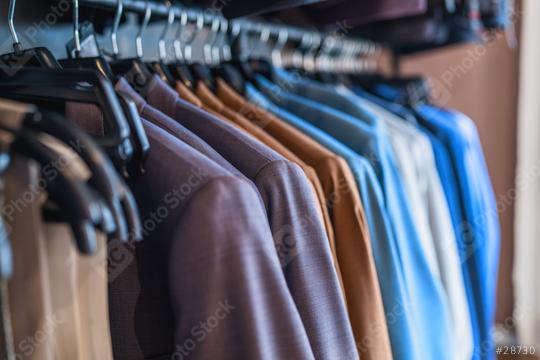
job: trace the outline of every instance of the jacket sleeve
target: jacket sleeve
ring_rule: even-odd
[[[312,359],[313,355],[301,320],[287,287],[274,247],[266,216],[255,191],[245,180],[231,176],[213,179],[194,194],[183,214],[176,230],[175,239],[171,249],[169,267],[171,299],[175,315],[175,352],[172,358],[209,359]]]

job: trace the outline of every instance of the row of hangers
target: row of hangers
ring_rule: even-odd
[[[371,42],[360,40],[351,40],[340,34],[322,34],[318,32],[251,21],[243,19],[230,21],[215,13],[185,8],[180,6],[172,6],[168,0],[164,6],[144,1],[120,1],[100,0],[96,1],[82,1],[85,5],[111,7],[116,4],[115,20],[110,36],[112,48],[112,59],[120,58],[117,31],[124,7],[128,7],[144,16],[135,38],[136,58],[131,61],[139,60],[137,64],[131,63],[139,71],[135,74],[142,80],[153,71],[159,74],[163,79],[171,84],[179,78],[187,87],[192,87],[195,78],[202,80],[212,88],[212,74],[208,67],[218,68],[227,63],[238,63],[252,57],[260,45],[266,46],[271,45],[267,55],[275,65],[298,68],[313,72],[331,72],[346,73],[363,72],[373,67],[374,62],[364,57],[379,52],[380,47]],[[149,63],[150,69],[140,64],[143,54],[142,35],[154,13],[167,19],[158,41],[158,60]],[[203,54],[202,61],[193,61],[193,41],[197,34],[206,33],[203,43]],[[174,59],[167,59],[166,36],[179,18],[177,31],[171,45],[174,55]],[[242,46],[242,34],[256,42],[256,48],[246,53]],[[185,30],[192,24],[192,32],[185,38]],[[287,43],[297,46],[287,47]],[[76,21],[73,26],[79,27]]]

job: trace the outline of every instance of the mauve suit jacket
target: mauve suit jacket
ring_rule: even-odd
[[[120,78],[115,85],[115,89],[121,91],[129,96],[134,102],[141,117],[164,130],[215,162],[222,167],[233,174],[242,178],[251,183],[244,175],[222,156],[203,140],[191,131],[167,115],[148,104],[133,88],[124,78]]]
[[[330,251],[327,237],[316,207],[316,200],[309,183],[301,169],[252,137],[199,108],[180,99],[177,93],[156,76],[150,83],[147,99],[148,103],[176,120],[199,136],[223,156],[257,186],[264,202],[275,243],[288,286],[300,315],[316,358],[327,359],[350,359],[359,358]]]
[[[117,243],[109,244],[109,291],[110,319],[114,359],[175,359],[179,358],[202,359],[264,359],[285,358],[314,359],[303,324],[287,287],[273,243],[265,213],[260,200],[252,185],[242,177],[233,174],[188,145],[144,119],[143,124],[151,145],[144,175],[130,179],[128,183],[137,201],[143,221],[143,241],[126,245]],[[84,119],[87,124],[101,119]]]

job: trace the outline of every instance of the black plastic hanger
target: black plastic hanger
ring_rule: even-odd
[[[68,176],[59,168],[57,168],[57,175],[52,179],[47,179],[42,170],[42,176],[46,178],[47,185],[46,189],[50,195],[53,202],[57,204],[62,209],[62,213],[70,224],[79,248],[82,253],[90,254],[95,252],[97,248],[95,229],[103,220],[102,209],[98,201],[84,183]],[[43,167],[60,163],[61,159],[59,155],[30,136],[26,136],[19,132],[17,135],[17,139],[12,145],[12,150],[29,157],[41,164]]]
[[[144,164],[148,156],[150,149],[150,144],[137,108],[136,105],[128,94],[117,90],[116,92],[127,119],[130,129],[130,137],[133,148],[133,155],[131,161],[126,167],[129,175],[136,176],[144,174],[145,170]]]
[[[126,166],[127,175],[141,175],[144,171],[144,162],[148,154],[149,148],[149,143],[136,107],[132,100],[128,97],[117,92],[118,97],[128,124],[130,131],[130,140],[133,147],[133,154],[130,161]],[[94,69],[101,73],[111,81],[116,81],[108,62],[103,58],[99,52],[99,48],[96,42],[92,48],[98,50],[97,56],[87,58],[81,57],[81,42],[79,38],[78,13],[78,1],[74,0],[74,35],[73,39],[67,46],[68,54],[77,57],[73,59],[60,60],[62,65],[69,68],[88,69]],[[113,55],[116,59],[119,53],[117,41],[117,33],[122,13],[123,5],[122,1],[119,1],[111,34],[111,40],[113,51]],[[95,39],[93,32],[93,28],[91,24],[81,30],[81,34],[83,38],[90,39],[90,36]]]
[[[102,57],[91,57],[89,58],[76,58],[64,59],[58,60],[61,66],[66,69],[93,69],[99,72],[108,79],[112,80],[114,79],[114,75],[110,66],[108,62]]]
[[[315,56],[315,61],[317,65],[316,71],[312,74],[310,74],[313,79],[326,84],[334,84],[338,83],[336,71],[336,61],[339,57],[339,51],[338,54],[334,54],[339,48],[339,40],[329,36],[324,39]]]
[[[124,114],[129,128],[129,138],[132,148],[132,153],[128,162],[122,165],[125,170],[124,175],[127,177],[140,175],[144,173],[144,164],[150,148],[148,139],[143,127],[141,119],[135,104],[130,97],[118,91],[115,91]],[[85,68],[83,65],[81,69]]]
[[[193,75],[196,82],[199,81],[205,85],[213,92],[215,92],[217,86],[213,75],[209,65],[213,62],[212,53],[212,43],[205,43],[203,49],[203,54],[205,63],[199,62],[191,63],[189,66],[190,71]],[[195,33],[199,33],[204,30],[204,14],[202,11],[197,14],[196,28]],[[213,42],[216,33],[219,28],[220,22],[217,17],[212,20],[211,28],[208,30]],[[192,45],[191,43],[187,45],[190,53],[191,51]],[[191,55],[188,60],[191,61]],[[205,42],[209,39],[207,38]]]
[[[150,63],[150,67],[154,72],[156,74],[164,81],[171,86],[175,85],[176,81],[171,71],[167,65],[161,60],[159,60]]]
[[[37,55],[35,51],[30,54],[40,58],[29,57],[23,62],[20,57],[16,62],[5,62],[0,73],[0,92],[4,97],[14,99],[45,101],[52,100],[63,104],[68,101],[99,104],[101,109],[104,113],[106,132],[106,136],[97,140],[106,147],[106,148],[120,170],[131,155],[132,147],[129,138],[129,128],[120,106],[110,83],[96,72],[82,71],[70,71],[62,70],[59,64],[48,50],[44,52],[40,50]],[[8,21],[15,48],[21,48],[13,22],[16,0],[10,0]],[[41,62],[44,58],[47,61]]]
[[[167,55],[167,52],[165,40],[167,34],[171,26],[174,22],[175,18],[174,10],[170,1],[166,1],[166,5],[168,8],[168,15],[166,24],[162,32],[158,41],[158,50],[159,60],[150,63],[151,68],[160,78],[171,86],[174,86],[176,81],[173,75],[170,70],[165,63]]]
[[[198,62],[191,65],[190,69],[196,80],[201,82],[213,92],[215,92],[217,87],[212,71],[208,65]]]
[[[79,249],[82,253],[90,254],[96,251],[97,247],[95,226],[103,222],[102,209],[98,201],[86,185],[66,172],[59,166],[54,167],[54,171],[50,172],[52,164],[60,164],[62,160],[59,155],[23,130],[15,130],[0,125],[1,130],[12,132],[17,136],[11,145],[11,150],[36,161],[43,166],[41,173],[45,180],[45,186],[50,198],[62,211],[71,227]]]
[[[236,23],[231,30],[232,53],[232,60],[223,62],[217,74],[221,77],[240,94],[244,94],[246,82],[254,82],[256,74],[260,74],[272,81],[276,79],[274,63],[281,65],[281,52],[286,43],[288,38],[288,33],[286,29],[279,32],[271,52],[272,61],[259,57],[255,57],[247,56],[242,54],[242,40],[239,27]],[[269,42],[271,36],[271,32],[269,28],[263,26],[260,30],[260,37],[259,42],[265,44]]]
[[[92,23],[85,22],[82,26],[79,26],[79,4],[78,0],[73,0],[73,38],[66,46],[68,58],[60,61],[60,64],[65,68],[78,68],[93,69],[98,71],[107,78],[112,81],[114,76],[108,62],[102,57],[94,33]],[[82,51],[83,41],[85,48],[84,50],[86,56],[82,57]]]
[[[60,65],[64,68],[77,69],[92,69],[99,72],[109,80],[114,81],[114,75],[108,62],[102,55],[96,40],[92,24],[88,22],[83,23],[79,32],[78,17],[78,10],[77,0],[74,0],[74,16],[74,35],[73,39],[69,41],[66,47],[68,58],[59,60]],[[83,43],[90,49],[89,51],[81,49]],[[87,44],[91,42],[91,46]]]
[[[175,62],[177,63],[172,63],[167,65],[171,73],[175,78],[175,79],[179,81],[189,89],[194,90],[195,79],[189,68],[186,64],[179,62]]]
[[[124,171],[123,167],[131,159],[133,148],[129,138],[130,132],[126,119],[118,99],[110,82],[94,70],[65,70],[59,71],[36,68],[22,68],[14,74],[10,74],[8,69],[0,68],[0,93],[3,97],[22,101],[56,103],[66,104],[66,102],[91,103],[98,105],[103,112],[105,135],[95,138],[96,142],[104,147],[106,151],[118,168]]]
[[[387,77],[376,74],[366,74],[362,75],[357,75],[350,77],[353,83],[363,88],[363,89],[376,95],[384,97],[384,94],[377,90],[379,86],[386,85],[390,86],[398,91],[397,96],[388,100],[400,103],[405,106],[415,107],[419,104],[424,103],[429,103],[430,87],[426,79],[420,76],[400,77]]]
[[[225,28],[225,35],[228,36],[228,41],[232,44],[231,48],[230,58],[220,64],[220,66],[216,68],[214,72],[216,76],[220,77],[237,92],[240,94],[245,94],[245,89],[246,81],[252,81],[254,74],[251,65],[248,64],[248,59],[243,56],[242,51],[240,31],[240,26],[236,24],[231,29],[230,34]]]
[[[183,31],[188,22],[188,16],[187,12],[183,9],[181,9],[179,26],[173,42],[174,49],[176,61],[167,65],[171,73],[176,80],[181,82],[185,86],[189,89],[194,90],[195,82],[194,77],[189,68],[185,62],[185,56],[182,49],[182,45],[181,40],[183,37]],[[195,31],[192,35],[191,42],[195,36]],[[192,56],[189,53],[188,56]]]
[[[113,206],[117,201],[113,198],[118,198],[117,191],[119,179],[117,174],[112,165],[88,136],[74,125],[54,113],[40,113],[35,106],[4,100],[0,102],[1,125],[14,132],[22,128],[27,136],[32,136],[39,141],[50,141],[50,138],[38,139],[43,138],[40,134],[47,134],[61,141],[62,146],[71,148],[85,163],[91,173],[88,183],[97,191],[96,197],[103,198],[101,205],[102,215],[102,222],[99,229],[108,234],[114,234],[120,227],[124,233],[127,233],[123,211],[114,211],[116,207],[121,210],[121,206]],[[128,234],[123,234],[126,239]]]
[[[55,137],[63,142],[79,155],[92,173],[89,183],[99,192],[112,212],[112,216],[118,228],[113,236],[121,241],[128,241],[130,232],[136,240],[140,238],[141,226],[137,208],[132,200],[127,198],[131,195],[124,182],[118,175],[113,166],[108,159],[90,137],[70,122],[53,113],[42,112],[40,116],[35,116],[26,120],[24,126],[33,130],[43,132]]]
[[[0,58],[3,63],[4,64],[9,67],[11,73],[12,73],[23,67],[30,66],[35,66],[53,69],[60,69],[61,67],[52,53],[46,47],[37,47],[29,49],[24,49],[19,41],[14,25],[14,17],[16,2],[16,0],[10,0],[8,12],[8,23],[13,41],[13,52],[1,55]]]
[[[143,55],[142,34],[146,28],[151,17],[152,10],[148,0],[146,0],[146,7],[144,17],[135,39],[136,45],[137,56],[133,58],[114,60],[110,63],[112,69],[115,75],[120,76],[124,76],[134,88],[137,91],[144,97],[146,94],[148,86],[152,77],[152,74],[147,65],[142,60]],[[123,0],[119,0],[120,3]]]

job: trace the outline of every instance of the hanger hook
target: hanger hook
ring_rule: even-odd
[[[353,54],[354,49],[353,45],[349,42],[347,40],[346,44],[346,48],[345,65],[345,72],[349,72],[353,62],[354,62],[354,52]]]
[[[352,72],[361,72],[364,64],[363,59],[363,47],[360,43],[355,41],[354,43],[353,41],[353,57]]]
[[[196,12],[196,27],[194,31],[192,33],[189,40],[187,42],[184,51],[184,58],[187,63],[191,63],[192,61],[192,51],[193,47],[192,44],[197,34],[201,32],[204,28],[204,15],[202,11],[203,10]]]
[[[236,56],[242,57],[242,48],[241,44],[237,44],[237,41],[241,35],[241,25],[240,21],[236,20],[232,20],[234,21],[231,21],[230,29],[228,39],[229,44],[230,44],[229,48],[231,49],[231,59],[232,57],[232,52],[233,50],[238,53]]]
[[[184,56],[182,52],[182,45],[181,38],[183,34],[184,29],[188,23],[188,13],[181,6],[180,9],[180,20],[178,29],[175,36],[173,43],[175,54],[176,60],[179,61],[183,61],[184,57]]]
[[[259,40],[259,46],[260,44],[261,48],[264,48],[264,44],[268,43],[271,34],[270,27],[268,26],[262,25]]]
[[[325,36],[321,41],[321,45],[316,55],[315,60],[315,66],[316,70],[323,71],[328,71],[328,64],[330,60],[329,55],[334,44],[334,38],[331,36]]]
[[[230,48],[226,49],[228,44],[224,40],[226,39],[226,35],[228,31],[229,23],[224,17],[218,16],[219,25],[218,27],[218,31],[214,40],[214,45],[212,49],[212,56],[215,60],[214,64],[219,64],[221,61],[221,52],[223,52],[223,60],[230,60]]]
[[[283,67],[282,51],[287,43],[289,34],[287,29],[281,29],[278,34],[277,40],[276,41],[271,52],[271,56],[272,62],[275,66],[279,67]]]
[[[17,33],[15,29],[14,22],[14,16],[16,4],[16,0],[10,0],[8,12],[8,22],[9,30],[10,30],[13,41],[13,47],[15,51],[23,50],[22,49],[22,47],[19,41]]]
[[[231,42],[233,42],[240,36],[241,30],[241,24],[237,21],[233,21],[230,34],[231,36]]]
[[[123,12],[123,0],[117,0],[117,5],[116,7],[114,21],[111,33],[111,38],[112,50],[113,58],[117,58],[119,54],[119,48],[117,39],[117,35],[121,19]]]
[[[309,32],[307,32],[302,35],[301,41],[298,47],[294,50],[292,58],[292,62],[293,66],[297,68],[301,68],[303,65],[303,52],[313,41],[312,39],[313,35]]]
[[[350,59],[349,72],[354,72],[357,66],[361,59],[360,58],[359,53],[358,44],[353,41],[351,41],[350,46]]]
[[[79,4],[78,0],[73,0],[73,33],[75,45],[75,55],[76,57],[80,57],[81,45],[80,40],[79,19]]]
[[[158,46],[159,56],[160,60],[164,61],[166,59],[167,53],[166,47],[165,38],[170,28],[174,23],[175,19],[175,13],[171,3],[169,0],[167,0],[165,3],[168,9],[168,13],[167,22],[162,32],[158,41]]]
[[[152,9],[148,0],[146,0],[145,12],[144,17],[138,32],[136,36],[136,52],[137,58],[141,59],[143,56],[143,52],[142,35],[144,31],[148,25],[149,22],[152,14]]]
[[[341,72],[342,62],[341,60],[344,55],[344,44],[342,38],[337,38],[336,41],[336,45],[334,49],[334,53],[336,54],[333,59],[333,72]]]
[[[216,16],[212,18],[211,26],[210,26],[208,34],[204,40],[203,53],[204,51],[204,59],[205,63],[210,64],[215,64],[215,60],[219,61],[219,59],[214,59],[214,55],[212,50],[213,50],[218,31],[219,31],[221,23],[220,18]]]
[[[316,60],[315,56],[320,48],[322,42],[321,37],[318,33],[313,33],[311,37],[311,41],[309,46],[302,59],[303,67],[306,71],[314,71],[316,64]]]
[[[223,58],[225,61],[229,61],[232,59],[232,55],[231,46],[228,41],[228,37],[227,37],[229,29],[229,21],[224,17],[222,17],[221,20],[222,24],[221,29],[221,34],[222,34],[221,38],[223,42],[222,50],[223,52]]]

